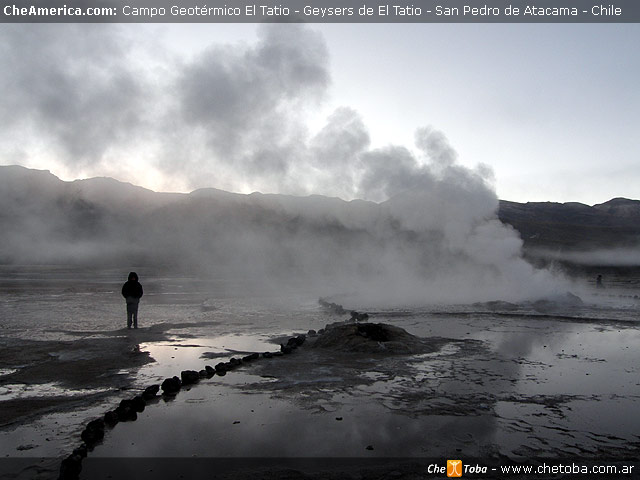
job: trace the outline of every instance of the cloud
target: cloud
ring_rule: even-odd
[[[463,169],[454,174],[456,154],[443,134],[430,127],[417,130],[415,143],[425,157],[419,158],[404,146],[390,145],[380,149],[370,150],[371,137],[363,119],[350,107],[338,107],[319,131],[311,135],[305,123],[305,112],[318,106],[328,96],[330,81],[328,49],[321,34],[302,24],[260,26],[255,44],[213,45],[187,61],[168,54],[154,55],[135,44],[130,29],[114,25],[43,25],[8,25],[0,31],[0,57],[6,67],[0,75],[0,86],[10,94],[0,98],[0,117],[6,127],[0,143],[15,158],[26,159],[44,152],[74,174],[106,174],[137,183],[140,173],[164,179],[164,183],[189,189],[212,186],[235,191],[253,190],[297,194],[313,193],[381,201],[413,188],[430,189],[436,180],[434,175],[444,172],[451,179],[475,179]]]
[[[51,148],[66,165],[81,171],[89,167],[119,169],[125,180],[133,168],[153,168],[161,176],[194,188],[212,186],[236,191],[249,190],[295,194],[316,193],[369,200],[376,204],[306,201],[265,196],[249,199],[247,209],[231,207],[220,215],[221,226],[214,222],[201,231],[200,220],[167,219],[157,212],[153,225],[169,225],[153,232],[147,244],[186,245],[196,264],[208,257],[213,265],[237,257],[232,269],[291,274],[302,271],[307,279],[323,277],[329,286],[365,284],[370,292],[386,292],[398,298],[471,299],[521,298],[529,294],[555,288],[548,273],[535,270],[520,257],[522,242],[515,231],[496,220],[498,201],[491,184],[493,174],[486,165],[471,169],[458,164],[456,152],[443,133],[430,126],[418,129],[415,136],[416,150],[398,144],[372,149],[369,131],[359,114],[346,106],[335,110],[316,134],[305,126],[305,110],[316,107],[330,93],[329,55],[323,37],[303,24],[260,26],[258,40],[252,45],[214,45],[189,60],[159,56],[155,66],[133,47],[125,29],[108,25],[9,25],[0,31],[1,57],[6,67],[0,75],[0,88],[13,94],[0,98],[0,115],[7,128],[1,137],[4,144],[15,142],[14,133],[27,146],[40,143]],[[113,238],[121,238],[119,219],[107,228]],[[84,207],[75,205],[78,219],[87,217]],[[184,237],[166,238],[166,231],[181,232]],[[185,251],[172,256],[183,259]]]
[[[422,127],[417,130],[415,134],[415,140],[416,144],[426,155],[434,166],[441,168],[451,167],[457,160],[457,153],[450,145],[445,135],[441,132],[436,130],[431,127]]]
[[[325,96],[330,80],[328,68],[328,52],[323,39],[319,34],[301,25],[267,26],[260,27],[257,44],[249,46],[220,45],[211,47],[183,66],[173,82],[173,91],[177,99],[177,117],[182,119],[183,135],[190,139],[195,133],[202,142],[203,154],[188,158],[189,171],[178,170],[196,182],[203,174],[234,177],[263,189],[286,187],[291,166],[304,144],[306,133],[301,113],[304,109],[317,103]],[[160,166],[166,170],[175,170],[184,159],[176,160],[165,158]]]
[[[0,76],[0,88],[7,93],[0,98],[0,118],[4,127],[3,143],[14,142],[18,138],[28,147],[32,144],[42,143],[48,148],[54,149],[59,159],[71,166],[82,167],[101,162],[108,151],[123,142],[144,123],[142,112],[147,101],[144,84],[136,73],[135,66],[128,62],[128,48],[124,37],[115,26],[70,24],[40,25],[7,25],[0,29],[0,55],[3,65],[3,72]]]

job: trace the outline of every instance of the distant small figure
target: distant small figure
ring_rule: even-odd
[[[137,320],[138,308],[140,299],[143,295],[143,289],[138,280],[138,275],[134,272],[129,272],[128,281],[123,285],[121,294],[126,298],[127,314],[127,325],[128,329],[134,328],[138,329]]]
[[[603,288],[602,277],[602,276],[603,275],[599,274],[596,279],[596,287],[599,288]]]

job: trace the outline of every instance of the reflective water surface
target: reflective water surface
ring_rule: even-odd
[[[617,290],[581,292],[582,305],[445,305],[383,310],[348,304],[348,296],[340,299],[346,307],[370,312],[370,321],[394,324],[419,337],[448,339],[434,352],[410,356],[367,356],[323,351],[306,344],[290,356],[260,360],[220,377],[209,378],[173,397],[155,399],[134,422],[119,423],[92,452],[91,456],[253,456],[294,457],[315,456],[434,456],[458,453],[470,456],[506,455],[515,458],[533,455],[567,456],[571,454],[607,458],[636,457],[640,450],[640,375],[637,284],[620,282]],[[231,283],[139,273],[145,289],[140,315],[141,339],[123,329],[124,311],[119,289],[123,279],[120,271],[80,272],[44,268],[40,271],[2,271],[0,298],[3,343],[88,340],[117,335],[131,340],[131,346],[149,353],[155,362],[125,369],[118,373],[135,377],[133,387],[64,412],[56,412],[0,430],[1,456],[63,456],[78,444],[82,426],[145,387],[188,369],[196,370],[252,352],[276,351],[281,338],[346,319],[321,309],[313,292],[248,293]],[[93,393],[92,389],[70,389],[55,381],[30,385],[2,381],[21,367],[0,364],[0,401]],[[145,330],[157,325],[170,325],[166,339],[144,341]]]

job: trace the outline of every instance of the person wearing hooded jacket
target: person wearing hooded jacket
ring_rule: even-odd
[[[132,326],[136,329],[138,328],[137,321],[138,308],[140,299],[143,295],[143,289],[138,280],[138,275],[134,272],[129,272],[128,281],[123,285],[121,293],[126,300],[127,312],[127,326],[130,330]]]

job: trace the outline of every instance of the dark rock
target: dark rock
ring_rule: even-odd
[[[252,353],[242,358],[242,362],[249,362],[255,360],[259,358],[259,354],[257,353]]]
[[[293,352],[293,348],[289,345],[285,345],[281,344],[281,352],[285,354],[290,354]]]
[[[104,438],[104,431],[93,431],[86,429],[80,434],[82,439],[88,446],[93,446],[99,442]]]
[[[118,421],[132,421],[132,414],[136,412],[130,407],[118,406],[114,411],[118,418]],[[136,414],[136,418],[137,420],[137,416]]]
[[[227,369],[227,367],[225,363],[223,362],[219,362],[221,363],[216,364],[215,369],[217,375],[222,375],[226,373]]]
[[[20,446],[16,447],[16,450],[21,451],[31,450],[32,449],[37,447],[37,445],[31,444],[24,444],[22,445],[18,445]],[[49,439],[46,440],[49,441]]]
[[[227,372],[227,370],[226,369],[222,369],[220,370],[216,370],[216,374],[219,376],[225,376]]]
[[[274,356],[273,353],[269,352],[265,352],[262,354],[264,358],[272,358]]]
[[[82,457],[78,455],[73,454],[65,458],[61,463],[59,480],[74,480],[79,478],[80,473],[82,469]]]
[[[119,421],[119,417],[117,413],[114,411],[108,411],[104,416],[104,420],[106,425],[110,427],[114,427]]]
[[[87,424],[87,428],[88,428],[92,430],[100,430],[104,431],[105,425],[105,421],[101,418],[92,421]]]
[[[117,414],[119,421],[133,421],[137,420],[137,414],[132,400],[122,400],[119,406],[115,409],[115,413]]]
[[[157,385],[153,385],[146,388],[145,389],[142,395],[142,396],[145,400],[149,400],[155,397],[159,391],[160,390],[160,386],[156,384]]]
[[[366,445],[366,450],[374,450],[374,447],[372,445],[368,445],[367,447]]]
[[[307,334],[307,335],[311,337],[315,337],[317,334],[316,330],[310,329]]]
[[[193,370],[186,370],[181,372],[181,377],[182,385],[188,385],[198,383],[200,379],[200,376],[198,372]]]
[[[378,323],[349,323],[339,322],[327,326],[323,335],[313,341],[311,348],[324,348],[339,351],[370,353],[382,353],[386,355],[399,354],[422,353],[431,352],[441,347],[442,339],[431,339],[425,340],[410,334],[402,328],[390,325]]]
[[[208,374],[207,370],[203,369],[199,371],[199,377],[202,378],[207,378]]]
[[[73,450],[72,454],[74,455],[78,455],[82,458],[86,458],[88,451],[86,444],[82,444],[77,448]]]
[[[319,330],[318,330],[317,334],[319,335],[323,335],[325,333],[325,329],[321,329]]]
[[[135,412],[139,413],[144,411],[144,410],[146,406],[146,402],[142,396],[135,396],[131,401],[131,406]]]
[[[358,334],[377,342],[386,342],[390,340],[390,334],[385,325],[379,324],[368,324],[364,325],[358,325],[357,328]]]
[[[101,441],[104,437],[104,431],[105,423],[103,419],[97,419],[88,423],[85,429],[81,434],[81,437],[87,446],[92,446]]]
[[[212,367],[208,365],[206,365],[205,368],[207,378],[210,378],[214,376],[215,374],[215,369]]]
[[[229,362],[232,366],[237,366],[241,365],[242,361],[242,360],[235,358],[231,358]]]
[[[363,321],[367,321],[369,317],[370,316],[366,313],[360,313],[356,311],[351,311],[350,313],[351,317],[350,320],[356,322]]]
[[[180,389],[182,385],[181,379],[174,375],[174,377],[165,379],[162,384],[161,388],[164,394],[172,395],[177,393]]]
[[[136,421],[137,419],[137,412],[134,410],[130,410],[128,413],[125,421]]]
[[[287,346],[291,346],[292,348],[296,348],[303,345],[306,339],[306,335],[298,335],[297,337],[293,337],[287,340]]]
[[[278,352],[272,352],[272,356],[275,357],[280,357],[284,355],[285,354],[281,351],[276,351]]]
[[[323,308],[331,313],[342,315],[346,313],[346,311],[343,307],[343,306],[335,303],[329,302],[321,298],[320,297],[319,302],[319,303]]]

